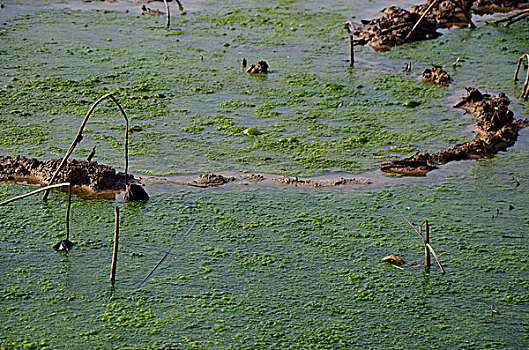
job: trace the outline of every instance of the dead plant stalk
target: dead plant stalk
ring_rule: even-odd
[[[404,40],[405,41],[407,41],[415,30],[420,24],[424,18],[435,5],[437,4],[438,0],[434,0],[425,11],[418,20],[415,24],[411,29]]]
[[[349,36],[350,56],[350,67],[354,67],[354,46],[353,33],[355,28],[354,24],[350,21],[348,21],[344,23],[345,30],[346,30]]]
[[[116,272],[117,260],[118,253],[119,231],[119,209],[116,205],[115,210],[115,223],[114,238],[114,242],[112,260],[111,266],[110,281],[113,282],[115,281]]]
[[[525,99],[525,98],[529,97],[529,67],[528,68],[526,74],[526,78],[522,89],[522,93],[520,97]],[[524,58],[526,58],[529,66],[529,59],[529,54],[523,54],[519,59],[518,61],[513,80],[516,81],[518,80],[518,74]]]
[[[80,143],[83,138],[82,133],[85,126],[89,118],[93,112],[97,105],[107,98],[112,100],[116,104],[119,109],[125,120],[125,167],[124,174],[125,172],[125,184],[127,184],[128,158],[128,119],[123,109],[119,103],[112,94],[106,94],[101,97],[91,106],[84,119],[74,140],[71,145],[52,177],[48,183],[48,185],[52,185],[61,170],[65,165],[69,157],[74,150],[78,143]],[[47,200],[47,198],[50,190],[46,189],[42,200]]]
[[[170,27],[170,11],[169,6],[167,0],[164,0],[165,7],[166,11],[166,29],[169,29]]]
[[[431,252],[439,266],[441,270],[442,274],[445,274],[445,270],[433,248],[430,244],[429,239],[430,239],[429,234],[429,225],[427,220],[425,220],[419,225],[419,229],[407,218],[396,204],[392,203],[399,213],[423,240],[425,249],[425,267],[427,271],[429,271],[430,265],[430,257],[429,253]],[[423,225],[425,225],[425,235],[423,235],[422,228]]]

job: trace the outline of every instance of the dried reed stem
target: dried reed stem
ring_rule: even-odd
[[[423,240],[425,246],[425,250],[429,250],[431,252],[435,259],[438,265],[441,270],[442,274],[445,274],[445,270],[440,261],[432,246],[430,245],[429,240],[429,227],[426,219],[423,223],[427,224],[426,228],[428,236],[428,242],[426,238],[422,233],[422,223],[419,230],[417,228],[403,213],[398,206],[394,203],[392,203],[399,213],[406,221],[416,232]],[[425,260],[426,262],[426,258],[425,256]]]
[[[352,35],[349,36],[350,50],[350,67],[354,67],[354,44]]]
[[[354,67],[354,48],[353,31],[355,28],[354,24],[350,21],[348,21],[344,23],[344,26],[349,35],[350,56],[350,67]]]
[[[170,11],[169,6],[167,0],[164,0],[165,7],[166,11],[166,29],[169,29],[170,27]]]
[[[437,2],[439,0],[434,0],[426,10],[421,16],[415,24],[411,29],[404,40],[405,41],[407,41],[411,35],[419,25],[422,21],[424,18]]]
[[[528,65],[529,63],[529,54],[523,54],[519,59],[517,65],[514,75],[513,80],[516,81],[518,80],[518,73],[520,69],[523,59],[526,58],[528,59]]]
[[[425,225],[425,266],[428,272],[431,266],[430,251],[427,246],[429,243],[429,225],[427,220],[424,221]]]
[[[119,230],[119,209],[116,205],[115,210],[115,223],[114,238],[114,242],[112,260],[111,268],[110,279],[111,282],[115,281],[116,272],[117,260],[118,252]]]
[[[69,241],[69,232],[70,234],[69,225],[69,220],[71,204],[71,184],[69,184],[68,189],[68,199],[66,215],[66,241]]]
[[[123,109],[119,103],[112,94],[106,94],[101,97],[91,106],[84,119],[75,138],[70,147],[52,177],[48,183],[48,185],[52,185],[58,174],[62,168],[63,168],[72,152],[73,152],[78,143],[80,143],[83,137],[82,134],[84,128],[89,118],[97,105],[104,100],[108,98],[112,100],[118,107],[125,120],[125,184],[127,184],[128,158],[128,119]],[[50,190],[46,190],[42,199],[46,201]]]
[[[142,280],[138,286],[139,289],[152,275],[157,269],[166,259],[170,254],[172,251],[174,247],[174,245],[170,247],[170,248],[162,258],[157,264],[146,277]],[[187,231],[184,236],[186,236],[192,230],[196,223],[196,220]]]
[[[0,206],[4,205],[17,200],[25,198],[43,191],[48,191],[55,188],[68,187],[70,186],[70,183],[66,182],[67,183],[63,183],[52,185],[46,186],[25,194],[6,200],[0,203]]]

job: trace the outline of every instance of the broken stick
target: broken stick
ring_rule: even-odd
[[[434,6],[436,5],[438,0],[434,0],[421,16],[415,24],[411,29],[408,34],[404,40],[405,41],[407,41],[411,35],[419,25],[422,21],[424,18],[433,7]]]

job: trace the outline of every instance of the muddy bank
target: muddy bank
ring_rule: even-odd
[[[94,161],[80,160],[73,159],[67,161],[67,163],[58,175],[58,177],[55,182],[70,182],[73,186],[82,187],[94,192],[103,191],[121,191],[125,190],[125,174],[105,165],[101,165]],[[27,181],[47,185],[53,174],[61,162],[61,159],[54,159],[43,162],[33,158],[31,159],[18,155],[16,156],[0,156],[0,180],[7,181]],[[128,174],[128,183],[132,183],[136,182],[133,175]]]
[[[504,151],[515,144],[520,129],[529,126],[529,119],[515,120],[514,114],[508,107],[510,101],[504,93],[493,96],[483,94],[476,89],[469,88],[465,97],[454,107],[463,109],[472,114],[476,121],[477,135],[473,140],[445,149],[432,153],[418,153],[402,160],[397,160],[379,165],[383,172],[414,176],[424,176],[430,171],[441,165],[454,161],[475,159],[494,155],[500,151]]]
[[[475,26],[472,20],[472,12],[479,15],[500,12],[508,12],[518,9],[529,8],[529,1],[502,0],[430,0],[422,5],[414,6],[407,10],[394,6],[382,10],[385,16],[371,20],[362,20],[360,25],[356,27],[353,33],[357,38],[356,42],[360,45],[369,45],[376,50],[386,50],[391,47],[410,42],[437,38],[442,35],[438,30],[443,28]]]

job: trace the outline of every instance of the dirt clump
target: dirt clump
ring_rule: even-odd
[[[524,0],[429,0],[424,4],[413,6],[408,10],[393,6],[383,10],[384,16],[370,20],[361,20],[361,24],[354,29],[353,35],[357,37],[356,43],[360,45],[369,45],[376,50],[386,50],[392,47],[409,42],[439,38],[442,34],[437,30],[442,28],[475,26],[471,19],[473,12],[479,15],[500,12],[508,12],[518,9],[524,9],[529,8],[529,2]]]
[[[73,186],[86,187],[94,191],[120,191],[125,189],[125,174],[105,165],[101,165],[94,161],[79,160],[73,159],[67,161],[66,165],[59,173],[55,182],[70,182]],[[28,180],[42,184],[47,184],[58,167],[62,159],[54,159],[43,162],[33,158],[31,159],[18,155],[16,156],[0,156],[0,180],[7,181],[23,181]],[[134,176],[129,174],[127,177],[129,183],[135,181]]]
[[[213,174],[200,174],[197,180],[193,180],[190,184],[200,185],[205,187],[216,186],[220,186],[225,184],[236,180],[236,178],[234,177],[225,177],[221,175]]]
[[[505,13],[510,12],[516,10],[529,9],[529,1],[511,0],[474,0],[472,5],[472,9],[475,14],[481,15],[499,13]]]
[[[428,82],[434,83],[434,84],[447,86],[451,82],[451,78],[449,74],[444,70],[441,67],[432,65],[432,68],[428,68],[424,69],[422,73],[422,77],[423,81]]]
[[[160,16],[165,15],[165,13],[159,10],[155,9],[147,8],[144,4],[141,9],[142,11],[142,15],[156,16]]]
[[[268,73],[268,69],[269,67],[267,63],[267,62],[260,60],[262,61],[259,61],[255,64],[251,64],[246,71],[247,73],[254,74],[264,74]]]
[[[362,46],[368,44],[376,50],[385,50],[390,47],[400,45],[408,41],[424,40],[438,37],[442,34],[438,32],[436,23],[427,18],[423,19],[414,31],[412,37],[407,39],[408,35],[415,24],[421,16],[419,13],[411,12],[396,6],[392,6],[383,10],[384,17],[371,20],[361,20],[362,25],[354,29],[353,34],[359,39],[355,41]]]
[[[519,130],[529,125],[529,119],[514,120],[514,114],[508,107],[510,102],[507,96],[503,93],[493,96],[480,93],[477,89],[469,88],[465,97],[455,107],[464,109],[473,113],[476,124],[477,134],[473,140],[463,143],[432,153],[418,153],[402,160],[397,160],[386,163],[380,165],[381,171],[411,176],[424,176],[430,171],[441,165],[454,161],[475,159],[494,155],[513,146],[517,139]]]

